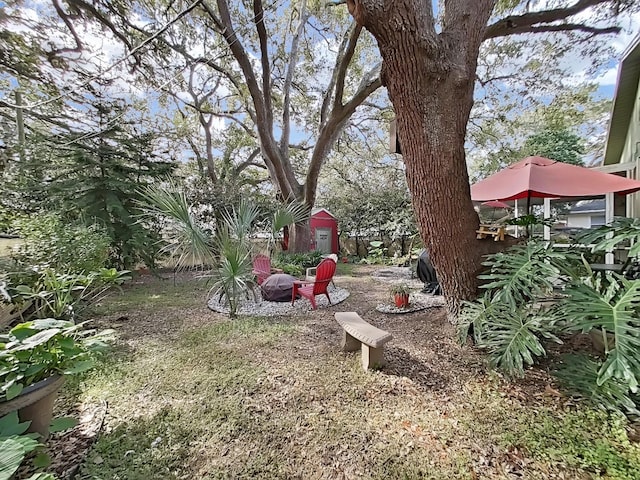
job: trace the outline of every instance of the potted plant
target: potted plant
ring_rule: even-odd
[[[40,433],[43,437],[47,437],[52,415],[55,397],[64,380],[65,375],[80,373],[93,367],[96,355],[105,348],[113,331],[106,330],[99,333],[84,328],[86,323],[75,324],[68,321],[52,319],[40,319],[19,324],[11,329],[7,334],[0,335],[0,417],[12,411],[17,411],[21,421],[31,421],[30,431]]]
[[[396,307],[401,308],[407,308],[409,305],[409,301],[410,289],[408,285],[404,283],[400,283],[392,286],[390,290],[394,300]]]

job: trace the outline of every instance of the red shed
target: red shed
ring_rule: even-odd
[[[338,228],[338,223],[336,218],[326,209],[313,209],[310,220],[310,224],[312,244],[313,249],[320,251],[326,254],[339,253]]]

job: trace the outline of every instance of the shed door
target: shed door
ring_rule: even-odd
[[[315,233],[316,245],[316,250],[326,254],[331,254],[331,238],[332,228],[317,228]]]

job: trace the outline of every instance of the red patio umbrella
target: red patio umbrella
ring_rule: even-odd
[[[508,204],[502,201],[498,200],[489,200],[491,201],[486,201],[480,204],[483,206],[493,207],[494,209],[497,208],[509,209],[513,208]]]
[[[640,190],[640,181],[633,180],[587,168],[560,162],[541,157],[528,157],[512,165],[471,186],[471,199],[478,202],[498,200],[504,201],[536,197],[541,198],[568,197],[589,197],[603,195],[612,192],[620,194],[628,194]]]

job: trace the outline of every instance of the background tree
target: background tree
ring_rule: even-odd
[[[208,69],[206,76],[227,93],[221,96],[208,96],[212,86],[199,93],[194,105],[199,113],[211,114],[237,124],[256,139],[260,149],[260,154],[279,197],[286,202],[296,200],[310,208],[315,204],[319,172],[329,153],[359,106],[380,87],[379,64],[370,60],[371,38],[361,34],[361,27],[345,22],[346,13],[321,2],[303,0],[282,6],[257,0],[250,5],[226,1],[164,4],[151,2],[133,4],[144,17],[167,27],[151,33],[132,18],[130,9],[115,9],[111,2],[96,1],[91,4],[78,0],[73,0],[73,7],[113,29],[131,45],[140,40],[156,42],[155,59],[136,54],[135,65],[147,70],[147,79],[164,71],[175,74],[174,60],[180,59],[189,68],[193,65]],[[309,222],[295,227],[294,250],[308,250],[310,243]]]
[[[467,140],[473,147],[466,150],[470,166],[469,174],[473,182],[492,174],[529,155],[541,155],[563,161],[570,160],[578,164],[590,164],[602,158],[607,123],[611,101],[597,98],[596,84],[584,84],[571,89],[558,85],[551,91],[561,90],[549,101],[547,94],[530,100],[535,102],[529,106],[515,102],[504,105],[489,103],[493,112],[480,113],[486,108],[487,97],[483,96],[475,103],[470,121]],[[533,136],[532,145],[535,149],[524,145]],[[557,82],[567,77],[565,73],[555,80]],[[557,149],[553,145],[558,142],[564,146]],[[497,91],[491,95],[498,95]]]
[[[321,175],[321,188],[319,192],[318,203],[327,208],[339,219],[339,226],[341,234],[354,237],[357,254],[364,254],[366,245],[363,240],[367,238],[385,241],[393,240],[400,249],[398,253],[404,255],[409,247],[409,239],[417,230],[411,206],[411,199],[406,183],[403,164],[399,158],[387,153],[387,132],[378,126],[377,133],[371,132],[360,138],[353,136],[339,142]]]
[[[383,61],[381,77],[396,111],[399,135],[415,212],[422,236],[429,249],[440,278],[452,320],[457,313],[460,300],[474,297],[482,250],[474,234],[479,222],[471,201],[464,148],[466,132],[472,106],[478,60],[482,42],[488,39],[514,34],[557,31],[583,32],[588,35],[618,31],[616,26],[602,26],[595,22],[611,14],[608,8],[615,4],[618,10],[633,7],[633,3],[611,2],[600,0],[579,0],[548,9],[536,3],[457,0],[445,2],[436,18],[431,3],[406,0],[397,1],[347,0],[348,9],[358,23],[368,29],[376,38]],[[588,10],[589,15],[575,18]]]
[[[98,98],[92,108],[91,117],[95,118],[95,133],[71,132],[51,138],[52,148],[56,149],[58,166],[55,172],[43,186],[51,198],[58,201],[66,216],[81,218],[87,224],[98,223],[112,239],[112,263],[121,268],[130,268],[142,260],[149,266],[154,266],[156,254],[159,248],[159,235],[140,221],[140,187],[167,176],[175,169],[175,164],[159,159],[154,151],[154,138],[152,133],[141,131],[141,122],[126,118],[126,111],[122,105]]]
[[[565,129],[559,130],[549,129],[545,129],[527,138],[523,149],[525,154],[529,156],[541,156],[562,162],[581,166],[583,165],[582,154],[584,154],[585,150],[580,137]]]

